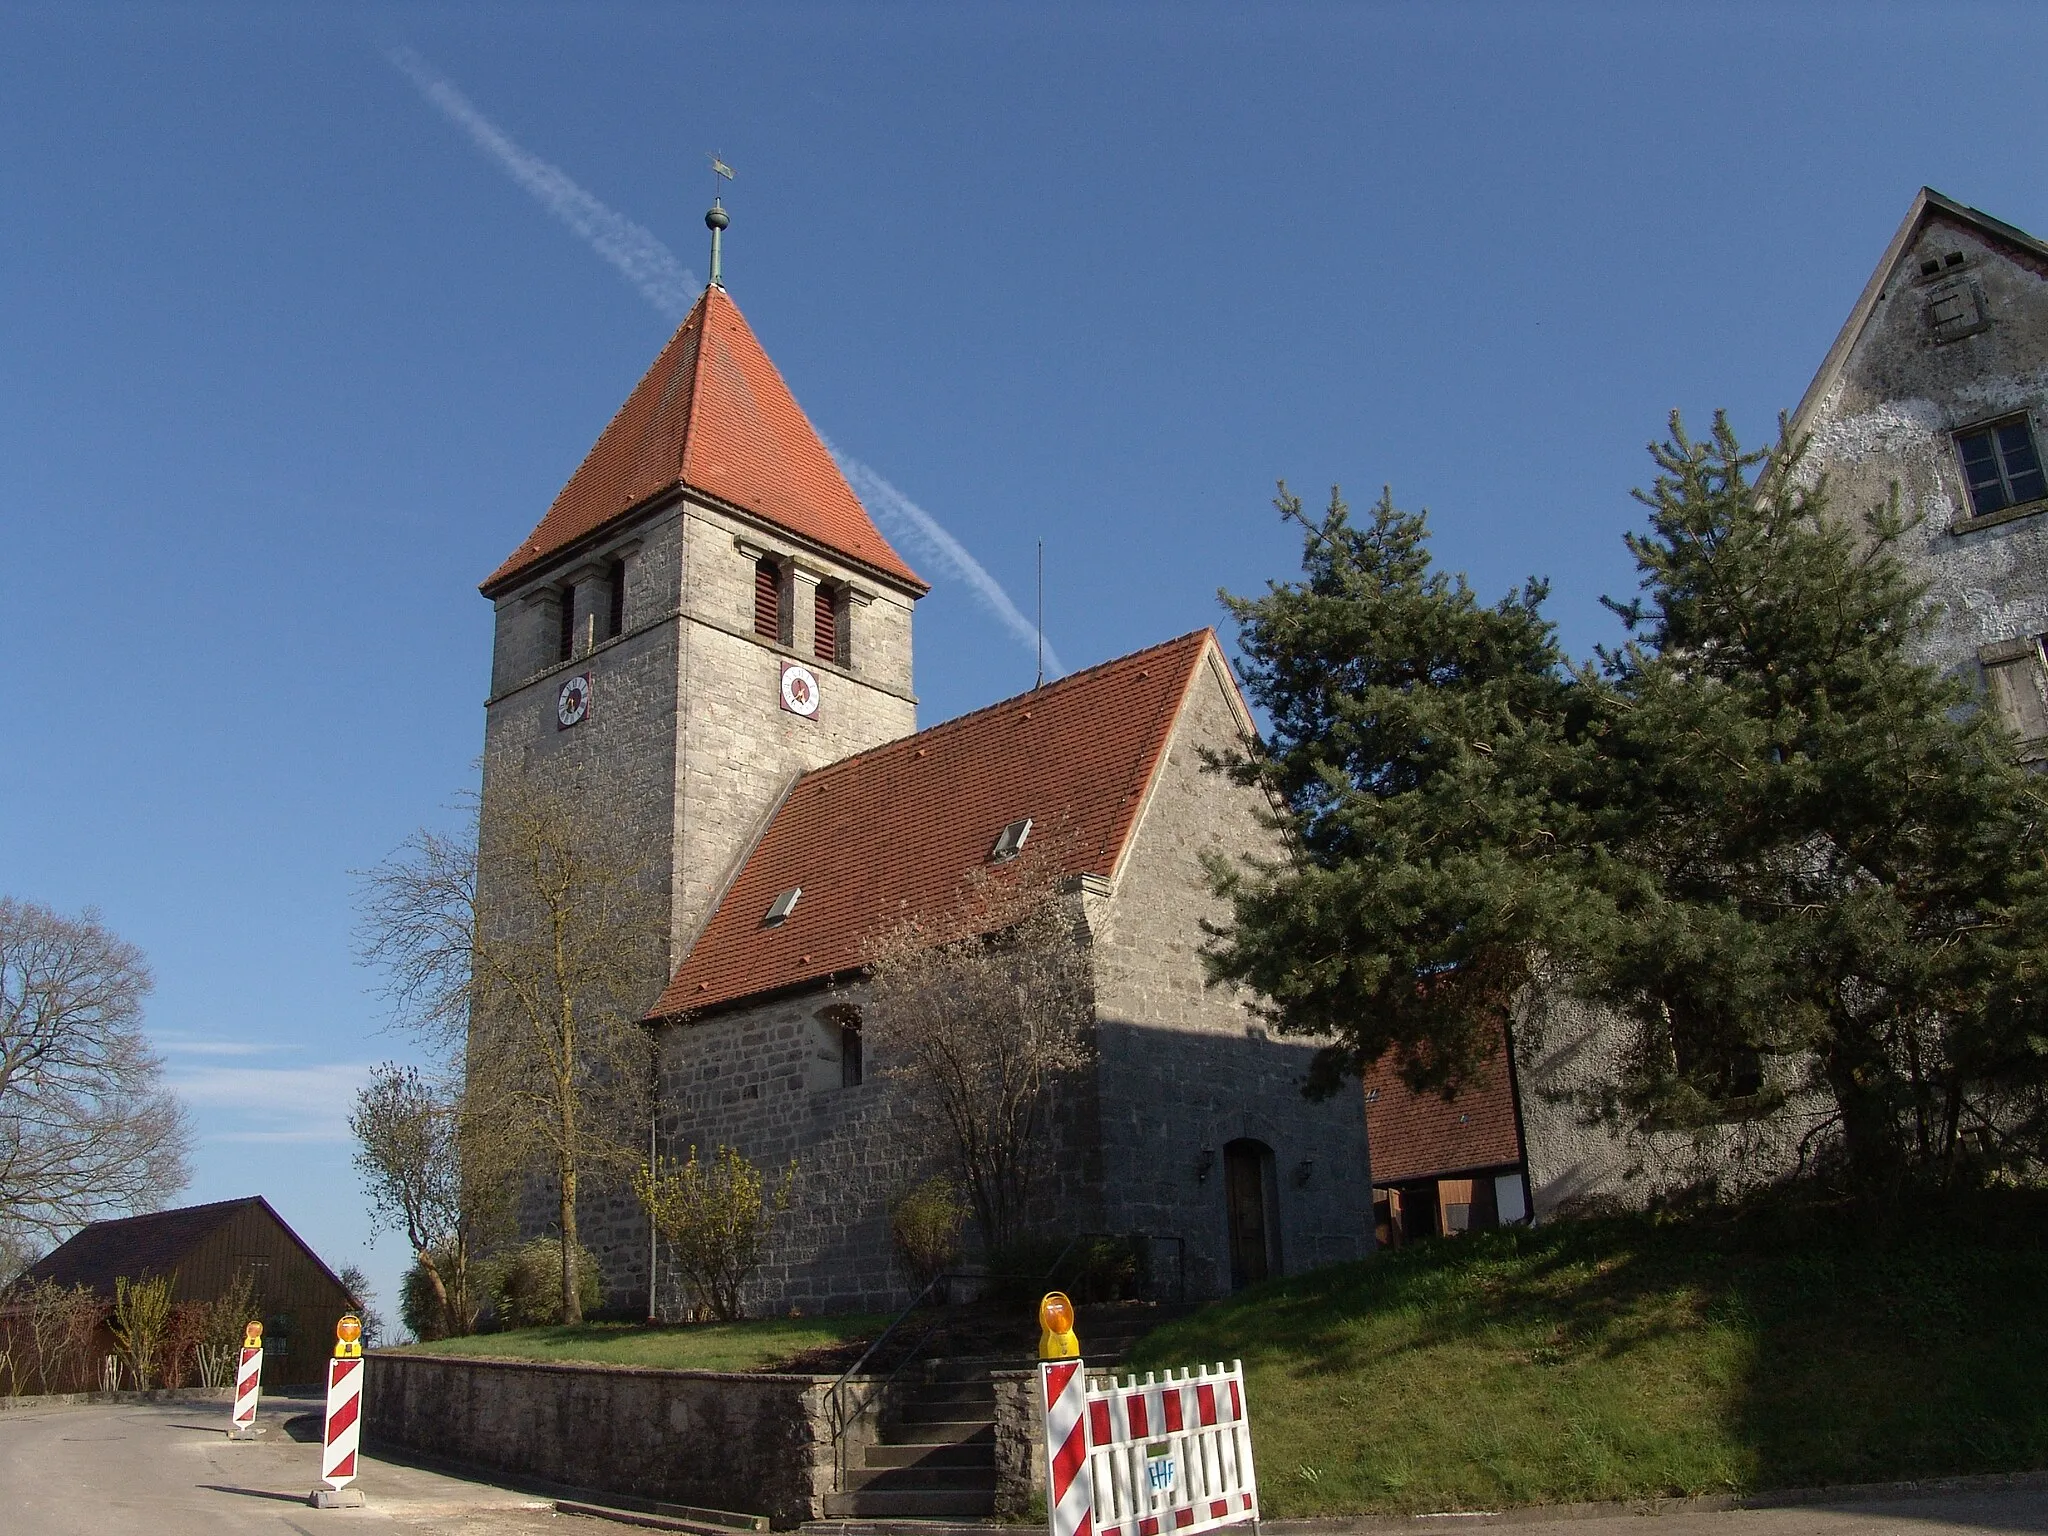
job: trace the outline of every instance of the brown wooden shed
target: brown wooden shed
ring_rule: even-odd
[[[354,1305],[337,1276],[260,1196],[256,1196],[89,1224],[33,1267],[26,1278],[51,1280],[63,1286],[83,1285],[111,1302],[117,1277],[174,1276],[173,1300],[210,1302],[218,1298],[243,1270],[252,1274],[265,1327],[265,1386],[318,1382],[334,1345],[334,1323]]]

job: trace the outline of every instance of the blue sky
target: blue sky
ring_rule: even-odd
[[[1922,182],[2024,227],[2048,231],[2048,188],[2026,114],[2048,49],[2036,12],[2017,6],[1759,6],[479,5],[0,5],[0,630],[15,697],[0,745],[0,890],[70,911],[92,903],[155,963],[152,1025],[202,1132],[191,1199],[263,1192],[333,1263],[364,1262],[390,1299],[400,1245],[368,1242],[342,1120],[366,1064],[406,1052],[351,953],[353,880],[469,784],[481,731],[491,612],[474,587],[531,527],[668,334],[661,307],[493,160],[417,83],[444,78],[507,138],[702,276],[711,149],[734,165],[727,284],[822,432],[924,509],[1029,613],[1035,540],[1045,539],[1047,637],[1074,667],[1221,619],[1213,594],[1287,574],[1298,552],[1268,507],[1279,476],[1317,503],[1330,483],[1431,509],[1439,558],[1491,594],[1535,571],[1554,580],[1551,611],[1577,653],[1610,634],[1596,598],[1633,583],[1620,539],[1666,411],[1728,409],[1751,438],[1793,404]],[[921,720],[932,723],[1030,684],[1030,650],[959,575],[905,538],[935,588],[917,615]]]

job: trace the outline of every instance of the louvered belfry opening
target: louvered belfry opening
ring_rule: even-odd
[[[616,638],[623,633],[625,612],[625,560],[621,558],[611,561],[608,573],[609,605],[607,628],[607,638]]]
[[[756,563],[754,626],[757,634],[774,641],[780,641],[782,637],[781,612],[782,573],[778,562],[765,556]]]
[[[571,659],[574,653],[575,627],[575,590],[573,586],[564,586],[559,592],[558,611],[557,660],[564,661]]]
[[[836,590],[828,585],[821,584],[816,589],[814,607],[814,654],[821,659],[836,663],[841,660],[839,644],[838,599]]]

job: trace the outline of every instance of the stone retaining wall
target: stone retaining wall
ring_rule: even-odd
[[[778,1529],[823,1516],[825,1495],[833,1488],[834,1456],[827,1406],[831,1377],[701,1372],[374,1352],[367,1357],[364,1430],[369,1445],[409,1450],[510,1474],[581,1488],[768,1517]]]

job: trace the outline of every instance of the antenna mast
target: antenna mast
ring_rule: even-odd
[[[1035,632],[1037,675],[1034,684],[1034,691],[1043,685],[1043,537],[1037,539],[1036,614]]]

